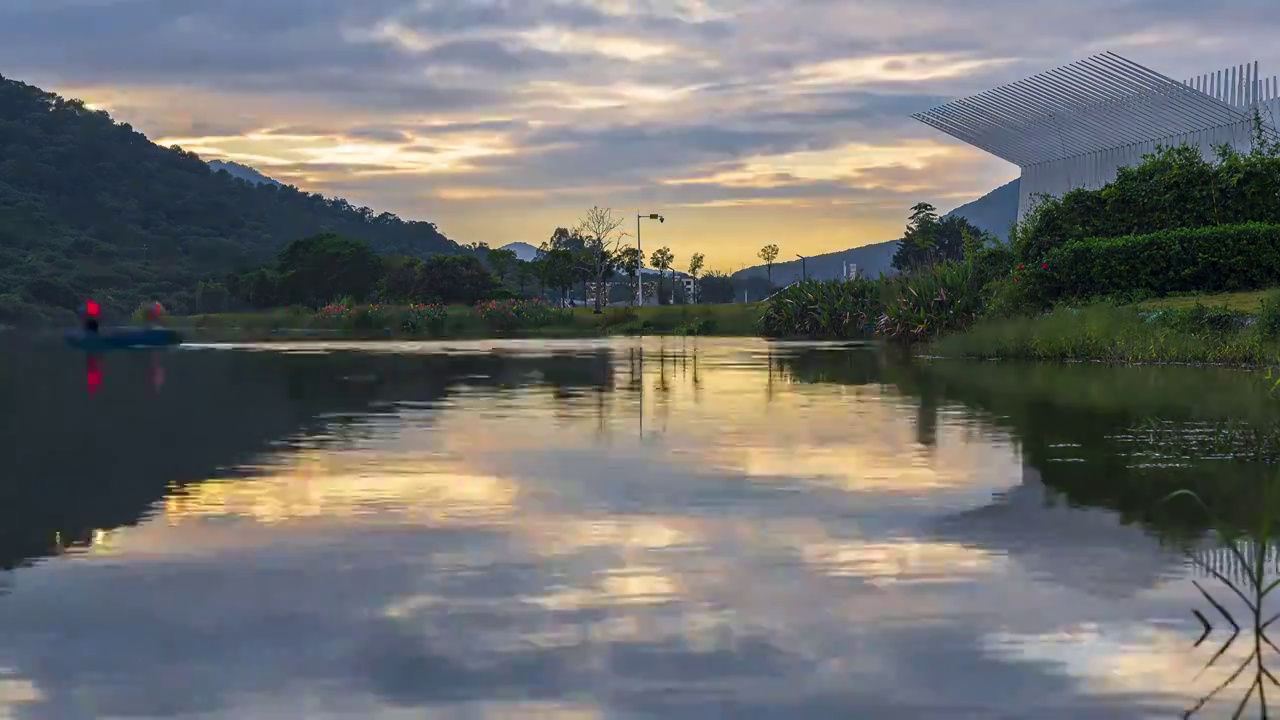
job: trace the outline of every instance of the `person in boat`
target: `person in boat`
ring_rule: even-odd
[[[146,317],[150,328],[157,329],[161,327],[160,323],[164,313],[164,309],[160,302],[156,302],[147,310]]]
[[[89,299],[82,310],[82,328],[85,333],[97,335],[99,331],[100,309],[99,304]]]

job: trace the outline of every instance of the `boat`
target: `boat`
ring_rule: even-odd
[[[86,332],[82,329],[68,330],[65,335],[66,342],[73,347],[87,351],[101,351],[121,349],[166,347],[180,344],[182,340],[181,334],[174,330],[163,328],[146,328],[128,327],[101,331],[97,333]]]

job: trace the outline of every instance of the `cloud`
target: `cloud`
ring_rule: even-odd
[[[1052,5],[995,0],[979,8],[952,0],[392,0],[226,0],[11,0],[0,5],[0,72],[90,101],[158,138],[201,139],[202,153],[247,161],[257,157],[322,193],[353,192],[351,201],[413,217],[429,216],[458,239],[502,242],[546,235],[540,224],[555,212],[576,217],[585,187],[597,189],[596,203],[618,206],[659,201],[704,213],[785,202],[771,185],[789,187],[796,205],[830,203],[833,179],[846,185],[849,231],[839,236],[799,228],[791,241],[810,251],[880,240],[889,217],[881,202],[959,204],[1017,175],[1017,170],[910,120],[911,113],[1106,49],[1114,49],[1169,75],[1183,77],[1244,61],[1233,48],[1254,47],[1263,62],[1280,63],[1280,51],[1267,41],[1278,26],[1261,0],[1248,0],[1213,9],[1192,0],[1094,0]],[[480,223],[474,216],[487,201],[492,211],[539,199],[550,202],[535,214],[520,206],[520,219]],[[731,238],[745,231],[720,218],[723,236],[706,240],[727,255],[736,253]],[[374,171],[394,173],[396,185],[370,179]],[[506,237],[467,237],[481,225]],[[897,152],[897,162],[858,163]]]

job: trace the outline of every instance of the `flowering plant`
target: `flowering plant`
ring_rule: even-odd
[[[435,303],[427,304],[411,304],[404,313],[402,317],[402,328],[406,333],[415,334],[425,331],[430,332],[438,332],[442,329],[446,315],[446,309],[444,305]]]
[[[540,327],[551,323],[557,317],[557,313],[541,297],[527,300],[523,299],[485,301],[477,304],[474,309],[478,315],[497,330],[511,330],[521,327]]]

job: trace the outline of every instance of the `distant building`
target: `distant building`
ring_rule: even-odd
[[[1255,118],[1261,119],[1263,133],[1276,139],[1275,115],[1280,106],[1277,77],[1261,78],[1256,62],[1210,73],[1180,82],[1112,53],[1106,53],[913,115],[918,120],[1020,167],[1018,219],[1025,217],[1041,195],[1059,196],[1075,188],[1096,189],[1115,179],[1119,167],[1136,165],[1159,146],[1197,145],[1208,160],[1214,157],[1216,147],[1225,144],[1243,152],[1250,150],[1255,132]]]

